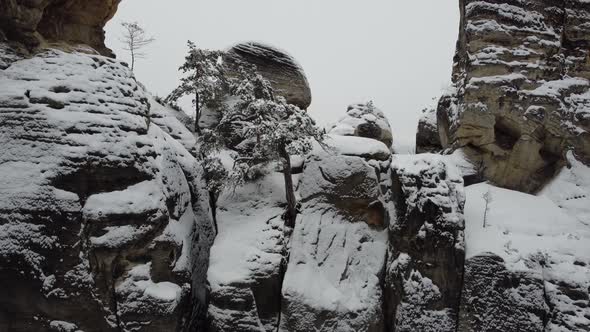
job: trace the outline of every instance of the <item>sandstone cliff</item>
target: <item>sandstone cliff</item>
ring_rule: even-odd
[[[576,0],[548,1],[537,0],[515,1],[487,1],[461,0],[460,4],[461,20],[453,73],[454,90],[440,100],[438,108],[438,127],[442,147],[463,148],[473,163],[482,163],[485,176],[500,186],[527,192],[535,192],[548,182],[564,164],[566,151],[573,150],[579,160],[590,163],[590,139],[589,84],[590,7],[587,2]]]

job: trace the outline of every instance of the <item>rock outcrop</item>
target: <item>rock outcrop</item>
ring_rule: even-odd
[[[583,210],[572,209],[565,205],[560,207],[553,200],[555,191],[570,196],[572,188],[589,188],[582,183],[590,181],[590,173],[579,165],[572,171],[578,175],[577,179],[561,177],[547,187],[552,191],[536,196],[496,187],[483,183],[466,187],[467,201],[465,207],[466,231],[466,260],[459,321],[459,331],[588,331],[590,327],[590,308],[587,303],[590,298],[590,227],[586,218],[576,219]],[[578,183],[572,187],[572,180]]]
[[[39,0],[35,1],[17,0],[0,0],[0,42],[5,39],[19,43],[30,49],[49,43],[64,43],[73,45],[82,44],[89,46],[103,55],[112,56],[112,52],[104,45],[105,36],[103,29],[105,25],[115,14],[120,0]]]
[[[416,137],[416,153],[437,153],[442,151],[443,149],[440,139],[438,130],[437,121],[436,108],[427,108],[422,111],[423,115],[419,119]]]
[[[286,255],[286,245],[282,215],[284,211],[285,200],[283,177],[281,173],[272,170],[265,176],[240,188],[228,188],[221,195],[218,201],[216,218],[219,231],[212,248],[208,276],[208,282],[211,288],[209,310],[209,331],[276,331],[279,321],[282,282]]]
[[[137,84],[128,68],[112,59],[101,56],[50,50],[11,64],[0,76],[0,235],[0,331],[82,330],[87,331],[176,331],[204,324],[207,303],[206,274],[210,248],[214,234],[207,194],[197,161],[173,135],[194,141],[192,134],[165,108],[157,103]],[[163,131],[155,122],[166,123]],[[156,117],[152,123],[152,108]]]
[[[357,156],[334,155],[319,151],[307,159],[299,188],[302,206],[302,210],[292,234],[290,245],[290,257],[282,289],[282,299],[280,331],[384,331],[384,322],[382,308],[382,286],[387,242],[386,215],[380,190],[380,173],[377,161],[367,161]]]
[[[293,104],[303,109],[307,109],[311,103],[312,97],[308,81],[303,70],[296,60],[285,52],[271,46],[255,42],[248,42],[238,44],[229,49],[227,53],[227,59],[230,64],[234,64],[238,61],[243,61],[255,65],[262,76],[266,78],[271,84],[277,95],[283,96],[289,104]]]
[[[579,159],[586,163],[590,163],[590,91],[590,68],[588,64],[590,39],[590,5],[584,1],[572,0],[553,2],[538,0],[517,1],[465,0],[460,2],[461,24],[453,74],[454,91],[441,98],[438,109],[438,129],[443,147],[463,148],[472,161],[485,164],[485,176],[500,186],[527,192],[534,192],[543,186],[563,166],[565,151],[572,147]]]
[[[462,332],[499,330],[506,331],[520,331],[529,332],[545,330],[545,325],[548,315],[548,308],[545,302],[544,293],[544,285],[542,276],[537,273],[512,271],[507,269],[503,259],[493,254],[482,254],[467,260],[465,267],[465,279],[463,290],[458,331]]]
[[[383,142],[389,148],[391,148],[393,141],[392,131],[389,123],[382,111],[375,107],[372,102],[351,105],[347,108],[346,115],[330,128],[329,133],[335,135],[364,137],[374,139]]]
[[[455,331],[462,283],[464,256],[464,226],[463,209],[465,198],[463,190],[463,182],[459,170],[441,156],[425,154],[418,156],[394,156],[391,167],[391,180],[392,200],[395,205],[396,217],[389,226],[389,241],[387,269],[385,273],[385,318],[390,331]]]

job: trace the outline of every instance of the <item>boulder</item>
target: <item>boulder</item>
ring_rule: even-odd
[[[237,61],[244,61],[248,63],[256,65],[259,72],[264,78],[268,79],[277,95],[283,96],[289,104],[293,104],[303,109],[307,109],[311,103],[312,97],[308,81],[303,70],[293,57],[283,51],[271,46],[255,42],[246,42],[235,45],[227,51],[227,59],[231,67],[235,65]]]
[[[328,132],[331,134],[345,136],[356,136],[374,139],[383,142],[389,148],[391,148],[393,141],[392,131],[389,123],[382,111],[375,107],[372,102],[362,104],[362,103],[350,105],[347,109],[346,115],[330,128]]]
[[[204,181],[197,161],[182,144],[152,121],[150,111],[156,103],[135,80],[127,67],[107,57],[49,50],[27,59],[14,62],[0,74],[0,146],[0,293],[0,331],[82,330],[87,331],[173,331],[203,327],[206,310],[206,270],[214,231]],[[163,116],[168,110],[159,104],[160,120],[166,119],[166,131],[188,139],[192,136],[173,115]]]
[[[2,36],[8,39],[22,44],[28,48],[35,48],[45,43],[59,42],[73,45],[82,44],[89,46],[101,54],[113,56],[112,52],[104,44],[105,35],[103,29],[106,23],[112,18],[116,11],[120,0],[38,0],[34,1],[18,0],[0,0],[0,41]]]
[[[463,208],[465,200],[462,177],[458,169],[443,156],[424,154],[420,155],[396,155],[392,157],[391,172],[391,200],[395,204],[396,218],[392,219],[389,228],[388,256],[384,288],[384,312],[387,331],[455,331],[457,321],[462,283],[464,257],[464,225]]]
[[[583,162],[590,163],[590,82],[590,68],[588,60],[590,53],[590,4],[580,1],[563,1],[559,6],[543,0],[519,1],[466,0],[461,2],[461,25],[453,72],[454,90],[442,98],[437,111],[439,133],[443,147],[462,148],[473,162],[485,164],[485,176],[500,186],[526,192],[535,192],[548,182],[564,164],[566,150],[571,147]]]

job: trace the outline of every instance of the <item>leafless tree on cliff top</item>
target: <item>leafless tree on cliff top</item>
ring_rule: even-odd
[[[136,60],[136,59],[145,58],[145,53],[139,51],[156,40],[152,37],[148,37],[144,29],[136,22],[123,22],[122,25],[125,29],[123,37],[121,41],[125,44],[124,49],[130,52],[131,58],[131,69],[133,72]]]

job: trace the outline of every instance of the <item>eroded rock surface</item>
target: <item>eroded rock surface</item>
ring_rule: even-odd
[[[307,109],[311,103],[312,96],[308,81],[303,70],[296,60],[286,53],[271,46],[255,42],[247,42],[234,45],[228,52],[228,59],[232,64],[237,60],[244,61],[255,65],[262,76],[269,80],[276,94],[284,97],[288,103],[293,104],[303,109]]]
[[[377,108],[370,102],[363,104],[364,103],[350,105],[347,109],[346,115],[330,128],[329,133],[331,134],[347,136],[356,136],[374,139],[383,142],[389,148],[391,148],[393,141],[392,131],[389,123],[382,111]]]
[[[452,164],[445,161],[442,156],[425,154],[414,156],[393,156],[391,168],[391,179],[392,197],[395,204],[396,218],[389,226],[389,238],[388,259],[385,280],[385,317],[389,331],[455,331],[461,290],[464,259],[464,226],[463,207],[465,200],[461,175],[458,169]]]
[[[115,14],[120,0],[38,0],[34,1],[20,0],[0,0],[0,42],[3,36],[9,40],[20,43],[29,48],[34,48],[46,42],[58,42],[72,44],[85,44],[104,55],[112,55],[111,51],[104,45],[104,26]]]
[[[209,309],[209,331],[276,331],[279,321],[282,282],[286,255],[286,245],[282,215],[284,211],[285,199],[283,175],[274,170],[267,175],[240,188],[228,188],[220,197],[217,204],[217,221],[219,232],[211,249],[211,254],[208,279],[211,289]]]
[[[207,292],[205,282],[210,247],[214,233],[206,191],[198,163],[185,147],[151,121],[151,98],[136,82],[126,67],[110,58],[50,50],[39,54],[30,59],[13,62],[0,76],[0,264],[0,331],[45,331],[69,327],[86,331],[146,331],[179,330],[204,323]],[[166,130],[172,133],[189,132],[170,115]]]
[[[380,162],[374,160],[368,161],[358,156],[347,156],[318,151],[315,155],[309,157],[306,161],[299,188],[302,206],[290,243],[290,258],[283,285],[280,331],[383,331],[384,325],[382,307],[382,288],[387,242],[386,220],[387,216],[383,204],[383,197],[380,191]]]
[[[428,108],[423,110],[422,115],[419,120],[416,138],[416,153],[435,153],[440,152],[443,150],[439,134],[437,122],[436,108]]]
[[[544,185],[563,164],[565,152],[570,146],[584,163],[590,162],[590,113],[587,108],[590,103],[590,68],[588,62],[590,39],[590,4],[584,1],[572,0],[554,2],[538,0],[514,1],[486,1],[465,0],[460,2],[461,26],[453,73],[454,91],[441,99],[438,110],[439,133],[444,147],[465,147],[466,152],[475,163],[484,162],[486,177],[500,186],[527,192],[534,192]]]

